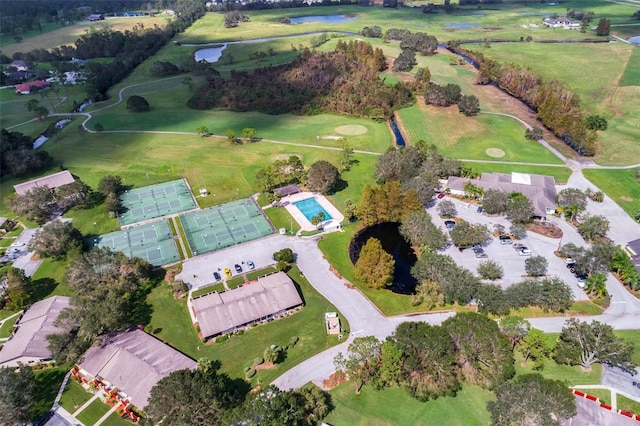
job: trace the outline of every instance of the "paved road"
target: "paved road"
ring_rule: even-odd
[[[640,374],[637,370],[635,375],[632,375],[627,372],[620,369],[620,368],[603,365],[603,373],[601,379],[601,384],[614,388],[636,398],[640,398],[640,387],[632,385],[635,383],[640,383]]]

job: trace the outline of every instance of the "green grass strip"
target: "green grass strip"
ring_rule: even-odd
[[[5,338],[10,337],[15,323],[20,316],[18,315],[3,323],[3,324],[0,328],[0,338]]]
[[[247,281],[253,281],[257,279],[266,275],[268,275],[277,271],[277,270],[273,265],[269,267],[253,271],[247,273],[246,276]]]
[[[186,252],[186,257],[189,258],[193,257],[193,254],[187,238],[182,224],[179,218],[179,216],[177,216],[173,219],[175,220],[176,227],[179,233],[180,238],[183,242],[183,246]]]
[[[176,230],[175,225],[173,221],[173,218],[169,218],[168,220],[171,232],[173,236],[177,236],[178,235]]]
[[[196,298],[201,296],[215,292],[221,292],[225,290],[224,285],[221,283],[217,283],[219,284],[216,284],[200,288],[199,289],[192,292],[192,298]]]
[[[229,289],[233,289],[238,287],[246,282],[244,276],[237,276],[226,281],[227,286]]]

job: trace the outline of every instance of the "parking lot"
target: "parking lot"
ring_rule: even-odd
[[[492,260],[498,263],[503,267],[504,273],[503,278],[494,282],[505,288],[526,278],[525,261],[528,257],[519,255],[512,245],[501,245],[498,238],[492,237],[484,247],[488,258],[476,258],[474,252],[470,249],[461,251],[452,244],[443,252],[449,255],[460,265],[476,273],[478,265],[483,261]],[[527,237],[522,240],[516,240],[512,242],[526,245],[532,252],[532,256],[544,256],[548,262],[548,269],[547,276],[557,276],[570,286],[575,300],[588,300],[587,295],[578,286],[577,280],[566,267],[564,259],[557,257],[554,253],[560,244],[572,242],[579,245],[585,245],[584,241],[576,231],[568,226],[562,226],[564,234],[561,240],[547,237],[530,232],[527,233]],[[489,216],[484,213],[478,213],[475,205],[470,205],[451,197],[444,197],[456,205],[458,217],[473,224],[484,224],[492,231],[495,224],[504,225],[507,232],[511,224],[504,216]],[[432,216],[434,223],[448,233],[444,223],[445,219],[439,217],[437,210],[437,205],[441,200],[437,200],[435,204],[426,209]]]

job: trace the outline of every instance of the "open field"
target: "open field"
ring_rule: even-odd
[[[502,116],[483,114],[473,117],[468,117],[458,112],[457,106],[446,108],[440,108],[421,104],[421,98],[416,105],[401,109],[398,113],[403,127],[409,135],[409,140],[414,143],[421,139],[437,146],[439,150],[443,155],[455,158],[526,162],[548,164],[562,164],[561,160],[535,141],[527,140],[524,136],[524,130],[521,124],[511,118]],[[498,148],[504,152],[504,156],[497,158],[487,154],[488,148]]]
[[[145,16],[133,17],[122,17],[108,18],[102,21],[95,22],[81,21],[68,26],[64,26],[53,24],[43,25],[43,33],[32,32],[22,36],[24,40],[20,43],[15,43],[12,37],[8,38],[3,36],[0,40],[0,47],[5,55],[11,56],[16,52],[21,52],[25,53],[35,49],[49,49],[63,45],[74,45],[75,41],[82,35],[90,31],[101,30],[105,28],[109,28],[115,31],[123,31],[131,29],[135,25],[141,23],[146,28],[152,28],[156,25],[164,27],[169,19],[168,15],[157,15],[154,17]]]
[[[218,13],[210,13],[195,23],[184,33],[177,38],[182,42],[197,43],[242,40],[326,30],[359,32],[364,26],[382,25],[384,30],[392,27],[427,32],[434,35],[441,41],[457,39],[514,38],[532,36],[535,40],[548,39],[580,39],[594,35],[593,30],[584,35],[578,31],[571,31],[544,28],[541,24],[542,16],[554,13],[562,14],[567,12],[563,4],[535,4],[531,3],[527,6],[506,4],[502,5],[491,4],[491,10],[473,6],[462,8],[451,14],[423,14],[421,8],[409,8],[389,9],[378,6],[367,8],[355,6],[319,7],[300,9],[291,9],[256,11],[245,12],[251,21],[232,29],[224,28],[222,14]],[[631,16],[635,10],[633,6],[615,5],[602,1],[595,2],[575,1],[572,6],[594,11],[597,16],[607,16],[615,24],[632,23]],[[355,15],[357,19],[347,22],[330,24],[314,22],[294,25],[281,24],[281,20],[285,17],[329,15]]]
[[[493,393],[475,386],[466,385],[455,397],[443,397],[426,402],[421,402],[413,398],[403,389],[398,387],[388,388],[378,391],[369,386],[364,386],[360,395],[355,395],[354,386],[350,381],[330,391],[335,408],[324,421],[328,424],[370,426],[395,425],[484,425],[490,424],[490,416],[486,408],[487,402],[494,399]]]
[[[295,265],[288,273],[295,283],[306,305],[303,309],[289,317],[277,320],[250,330],[241,335],[236,335],[219,343],[203,344],[197,336],[194,328],[191,323],[186,304],[186,298],[175,300],[172,294],[164,284],[153,290],[146,301],[152,305],[153,311],[151,322],[151,329],[159,329],[156,336],[196,360],[202,357],[221,361],[222,370],[234,377],[244,377],[243,368],[251,365],[254,358],[262,356],[265,348],[272,344],[286,346],[291,336],[298,336],[300,340],[287,354],[285,361],[274,368],[260,370],[251,380],[254,385],[259,381],[264,384],[269,383],[278,376],[295,365],[313,355],[338,343],[337,336],[326,336],[324,326],[324,312],[337,310],[312,287],[300,274]],[[349,324],[343,323],[343,327],[349,329]]]
[[[514,63],[533,69],[546,81],[557,80],[562,82],[578,94],[587,113],[603,114],[609,121],[608,130],[598,133],[602,148],[594,160],[601,164],[632,164],[640,162],[640,146],[636,143],[640,138],[640,111],[637,107],[637,100],[640,93],[640,70],[637,64],[640,60],[637,47],[625,43],[589,44],[572,44],[568,45],[524,43],[493,44],[490,49],[476,48],[485,55],[504,63]],[[572,66],[566,67],[567,55],[571,58]]]
[[[633,218],[640,209],[640,185],[639,181],[635,176],[637,169],[583,169],[584,176],[608,195]]]

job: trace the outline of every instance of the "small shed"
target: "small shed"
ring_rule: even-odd
[[[281,197],[285,197],[291,195],[296,194],[301,192],[301,189],[296,185],[292,184],[274,189],[273,192]]]
[[[340,320],[336,312],[325,312],[325,321],[326,331],[328,335],[336,335],[340,334]]]

